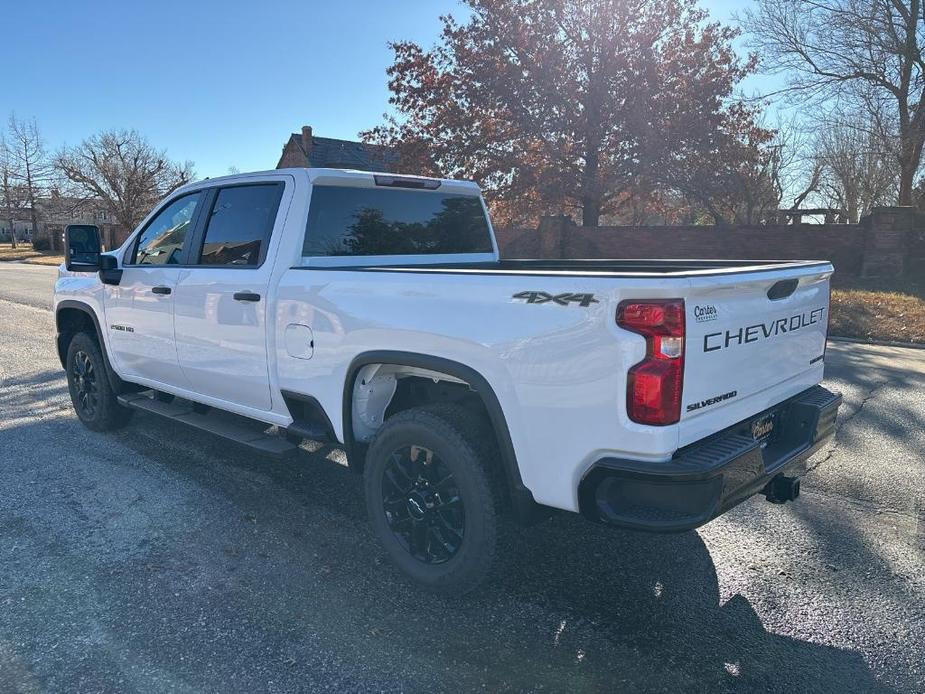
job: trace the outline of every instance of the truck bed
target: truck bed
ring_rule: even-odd
[[[565,259],[561,260],[533,259],[505,259],[498,261],[458,263],[440,263],[426,262],[426,256],[422,263],[389,265],[360,263],[343,266],[304,266],[300,269],[336,270],[454,274],[552,275],[573,276],[630,277],[680,277],[725,275],[742,272],[756,272],[829,265],[828,261],[804,260],[689,260],[667,259],[636,260],[626,259]]]

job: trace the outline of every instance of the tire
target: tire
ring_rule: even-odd
[[[82,332],[74,335],[68,346],[66,366],[68,386],[73,406],[78,417],[85,426],[94,431],[107,431],[117,429],[125,425],[131,419],[132,411],[120,405],[110,383],[101,350],[95,338]]]
[[[449,596],[459,596],[473,590],[489,576],[495,566],[500,517],[500,492],[490,473],[492,435],[473,414],[458,405],[441,404],[409,409],[390,417],[382,426],[368,450],[364,472],[367,509],[372,527],[392,560],[404,574],[428,591]]]

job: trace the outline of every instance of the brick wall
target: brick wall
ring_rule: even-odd
[[[831,260],[841,276],[876,276],[900,274],[925,270],[925,220],[912,208],[877,208],[857,225],[843,224],[720,227],[710,226],[645,226],[577,227],[566,217],[547,217],[542,219],[538,229],[504,229],[496,231],[502,256],[510,258],[600,258],[757,259],[762,260],[785,259]]]
[[[908,253],[906,258],[905,269],[906,274],[911,277],[925,278],[925,224],[916,227],[907,238],[907,247]]]

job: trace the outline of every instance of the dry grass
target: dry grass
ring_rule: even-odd
[[[925,344],[925,286],[906,281],[865,281],[860,280],[835,285],[832,296],[830,335],[865,340],[883,340]]]
[[[22,262],[33,264],[53,266],[58,266],[64,262],[64,255],[43,254],[41,255],[32,257]]]
[[[0,245],[0,261],[17,261],[45,265],[52,265],[56,266],[65,261],[63,255],[51,252],[34,250],[30,244],[19,243],[15,249],[7,244]]]
[[[6,244],[0,246],[0,261],[20,261],[31,258],[40,256],[44,253],[40,251],[35,251],[30,244],[19,243],[15,249]]]

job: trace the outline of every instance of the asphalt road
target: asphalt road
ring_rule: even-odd
[[[755,498],[697,532],[663,537],[611,530],[564,513],[517,535],[505,548],[508,569],[501,579],[469,598],[450,602],[415,591],[387,562],[366,525],[360,481],[341,465],[339,452],[325,448],[286,464],[257,459],[209,436],[140,415],[119,434],[95,434],[80,426],[72,411],[54,347],[49,295],[53,269],[0,264],[0,646],[0,692],[413,691],[741,691],[924,692],[925,681],[925,352],[838,344],[829,347],[828,384],[846,395],[836,443],[814,459],[822,464],[805,479],[799,501],[779,507]]]

